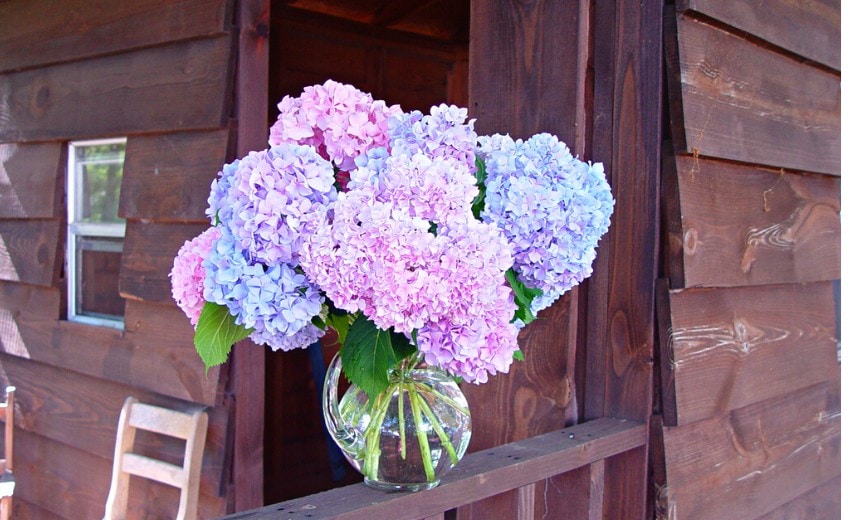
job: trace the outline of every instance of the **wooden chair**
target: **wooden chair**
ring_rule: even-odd
[[[157,481],[180,489],[180,501],[176,519],[195,519],[198,515],[198,500],[201,465],[208,424],[208,415],[200,410],[190,413],[182,412],[141,403],[136,398],[127,397],[120,415],[116,441],[112,479],[104,516],[105,520],[122,519],[127,515],[130,480],[130,474]],[[178,466],[132,452],[136,430],[145,430],[186,440],[183,466]]]
[[[0,460],[0,471],[2,471],[2,475],[0,475],[0,520],[10,520],[13,505],[12,500],[15,487],[15,481],[13,471],[13,460],[14,420],[14,402],[15,386],[6,386],[6,401],[0,404],[5,416],[5,431],[4,458]]]

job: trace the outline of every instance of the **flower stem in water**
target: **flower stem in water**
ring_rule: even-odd
[[[423,467],[425,471],[427,481],[432,483],[435,479],[435,474],[430,452],[429,442],[428,444],[427,434],[423,428],[422,418],[420,415],[420,409],[418,399],[418,394],[411,384],[408,391],[411,398],[411,402],[412,414],[419,443],[420,450],[422,458]]]

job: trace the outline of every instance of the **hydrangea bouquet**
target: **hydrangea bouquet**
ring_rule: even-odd
[[[411,356],[471,383],[485,383],[490,375],[508,371],[513,360],[521,357],[517,342],[518,330],[590,274],[598,240],[608,229],[614,202],[601,165],[579,161],[557,137],[543,133],[521,141],[505,135],[478,136],[465,109],[440,104],[429,113],[405,112],[349,85],[328,81],[281,100],[279,117],[270,130],[269,147],[225,165],[213,182],[207,212],[212,226],[179,249],[171,274],[173,298],[196,327],[195,346],[207,368],[225,362],[233,344],[248,337],[277,351],[308,347],[333,328],[338,337],[344,374],[372,397],[388,387],[387,371]]]

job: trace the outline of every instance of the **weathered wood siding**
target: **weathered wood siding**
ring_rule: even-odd
[[[831,496],[839,482],[840,407],[836,281],[840,278],[839,1],[783,2],[755,14],[748,2],[683,0],[666,13],[665,32],[672,142],[665,154],[663,173],[664,277],[658,285],[660,413],[664,420],[654,421],[655,478],[659,491],[657,511],[660,518],[838,518],[839,500]],[[797,30],[785,30],[792,20]]]
[[[13,0],[0,4],[0,381],[18,387],[16,518],[101,518],[108,490],[118,416],[125,397],[131,394],[143,401],[178,408],[205,405],[211,418],[203,465],[200,507],[205,519],[218,516],[228,511],[230,405],[218,367],[206,374],[192,344],[192,327],[171,300],[168,276],[176,249],[207,226],[204,211],[209,184],[226,159],[235,125],[232,108],[236,32],[232,26],[234,2],[227,0],[147,0],[132,2]],[[128,221],[120,274],[120,292],[126,301],[124,331],[66,322],[63,286],[66,148],[69,140],[127,136],[127,150],[119,213]],[[140,482],[131,494],[132,517],[171,517],[176,510],[177,492],[165,486]],[[137,440],[147,452],[171,461],[182,454],[181,444],[142,436]]]

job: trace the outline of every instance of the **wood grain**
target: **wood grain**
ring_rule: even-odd
[[[836,70],[840,70],[840,31],[841,27],[840,0],[811,0],[803,2],[796,0],[774,0],[768,5],[740,0],[678,0],[678,8],[682,10],[693,11],[720,21],[808,59],[821,63]]]
[[[193,331],[188,321],[175,306],[151,305],[128,301],[125,319],[127,330],[121,331],[59,320],[60,299],[64,296],[56,289],[0,281],[0,349],[7,354],[105,380],[126,384],[188,401],[212,405],[216,400],[219,367],[212,368],[206,376],[192,344]]]
[[[159,395],[149,391],[82,375],[69,371],[0,354],[0,366],[4,378],[26,388],[18,390],[20,419],[17,423],[18,428],[52,441],[110,461],[113,455],[119,414],[125,397],[133,396],[146,403],[183,411],[198,409],[197,405]],[[227,414],[225,407],[207,408],[210,421],[203,465],[201,491],[206,494],[217,495],[222,477],[222,465],[224,457]],[[138,432],[135,452],[174,464],[182,464],[185,443],[177,439],[160,436],[147,432]]]
[[[171,131],[222,127],[227,113],[226,98],[229,75],[230,37],[223,36],[206,39],[195,40],[33,70],[0,75],[0,141],[62,140],[126,135],[143,132]]]
[[[669,19],[668,60],[671,81],[670,98],[674,140],[677,152],[835,175],[840,175],[840,81],[837,75],[758,46],[744,39],[692,18],[680,15]]]
[[[159,303],[172,303],[171,284],[169,274],[173,266],[174,259],[179,249],[186,241],[194,238],[209,227],[209,222],[199,223],[169,223],[157,221],[129,220],[126,225],[126,230],[119,285],[121,295],[126,298]]]
[[[695,160],[690,156],[678,155],[675,159],[675,172],[665,172],[665,181],[678,186],[677,201],[679,213],[669,215],[668,220],[678,220],[678,231],[674,222],[668,240],[679,245],[679,254],[672,254],[669,262],[682,262],[679,266],[670,267],[670,273],[682,273],[670,282],[674,288],[701,286],[739,286],[759,284],[803,282],[840,279],[840,183],[838,178],[823,175],[788,173],[783,171],[706,159]]]
[[[839,519],[841,514],[841,477],[838,476],[806,493],[793,499],[767,514],[759,518],[759,520],[798,520],[821,519]]]
[[[840,471],[840,422],[839,385],[837,379],[748,406],[727,415],[664,430],[668,499],[672,518],[706,519],[755,518],[774,510],[788,500],[803,494],[836,477]]]
[[[831,282],[714,289],[689,289],[681,291],[659,292],[658,299],[669,298],[669,315],[658,314],[661,331],[661,363],[669,367],[675,399],[664,399],[665,422],[668,426],[688,424],[711,416],[723,416],[732,410],[834,378],[838,372],[836,329],[836,316]]]
[[[2,219],[0,223],[0,280],[12,281],[44,286],[54,285],[58,269],[56,262],[63,257],[57,255],[60,239],[60,219],[20,219],[10,220]]]
[[[54,203],[55,188],[59,177],[63,175],[64,169],[62,148],[60,143],[44,143],[22,144],[8,143],[0,145],[0,219],[15,218],[49,218],[58,217],[61,210]]]
[[[128,140],[119,207],[119,216],[129,219],[147,219],[159,222],[176,221],[208,222],[205,212],[211,184],[224,165],[228,152],[229,130],[223,129],[209,132],[175,133],[145,136],[132,136]]]
[[[228,2],[224,0],[141,0],[117,4],[105,3],[95,0],[77,0],[60,4],[47,0],[13,0],[0,3],[0,46],[5,52],[0,55],[0,71],[26,68],[123,51],[162,43],[223,33],[227,30]]]

